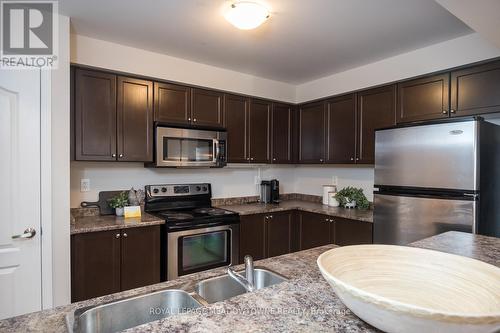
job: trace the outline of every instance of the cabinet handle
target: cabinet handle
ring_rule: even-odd
[[[447,114],[449,112],[447,110],[443,110],[442,112],[443,114]]]
[[[114,153],[111,155],[114,159],[116,156],[116,154]]]
[[[123,237],[126,238],[128,237],[127,233],[123,233]]]
[[[119,154],[119,158],[123,158],[124,155],[123,154]]]
[[[121,234],[120,236],[120,233],[117,233],[115,236],[116,239],[120,238]]]
[[[450,110],[451,113],[455,113],[456,111],[453,109]]]

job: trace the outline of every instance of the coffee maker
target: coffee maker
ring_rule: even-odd
[[[271,203],[275,204],[279,203],[279,181],[275,179],[271,179],[273,180],[265,180],[261,181],[261,185],[260,202],[263,203]]]

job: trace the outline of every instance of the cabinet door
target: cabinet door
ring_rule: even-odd
[[[153,284],[160,282],[160,226],[150,226],[146,227],[142,227],[122,229],[121,248],[121,290],[126,290]]]
[[[356,147],[356,102],[354,94],[350,94],[327,101],[327,114],[328,112],[327,125],[328,139],[327,141],[328,163],[355,163]]]
[[[397,85],[397,123],[447,118],[449,115],[449,73],[448,73],[402,82]]]
[[[266,235],[266,241],[267,257],[271,257],[289,253],[291,252],[291,234],[292,212],[281,212],[279,213],[271,213],[265,216],[267,230]]]
[[[190,88],[182,86],[171,84],[155,82],[154,85],[154,109],[155,107],[154,115],[155,121],[176,124],[190,124]]]
[[[116,76],[111,74],[87,70],[76,69],[75,78],[75,96],[74,100],[75,106],[75,160],[86,160],[105,161],[116,160]]]
[[[118,161],[124,161],[151,162],[153,158],[153,83],[148,81],[123,77],[118,77],[117,132]]]
[[[330,217],[320,214],[305,212],[300,212],[300,249],[303,250],[325,245],[331,243],[331,230],[332,224],[330,221]]]
[[[308,104],[300,106],[299,111],[299,163],[323,163],[325,158],[325,107],[324,102],[315,102],[317,103]]]
[[[271,152],[272,159],[272,163],[292,163],[292,108],[290,105],[282,104],[277,104],[273,104],[272,117],[272,154]]]
[[[191,92],[191,101],[192,99],[191,108],[192,106],[191,113],[192,123],[196,125],[214,127],[223,127],[223,94],[216,91],[194,88]]]
[[[240,263],[243,263],[243,259],[245,255],[251,255],[255,261],[266,258],[265,244],[266,230],[265,215],[261,214],[257,214],[255,215],[245,215],[240,217],[240,246],[239,251],[240,259]]]
[[[334,217],[335,234],[335,238],[334,243],[340,246],[350,245],[365,244],[371,244],[373,238],[372,234],[373,230],[373,223],[366,222],[342,218]]]
[[[247,148],[247,139],[248,133],[247,122],[249,101],[247,97],[226,94],[224,97],[224,122],[227,132],[227,148],[228,162],[233,163],[238,163],[247,162],[248,155]]]
[[[395,106],[396,102],[395,95],[395,86],[392,85],[364,91],[358,93],[357,114],[358,136],[357,153],[356,162],[364,164],[374,164],[375,140],[375,129],[387,127],[395,125]]]
[[[252,99],[250,101],[250,107],[248,120],[249,128],[248,148],[250,160],[253,163],[265,163],[269,162],[270,134],[270,121],[271,103],[267,101]]]
[[[495,62],[460,70],[451,72],[451,116],[461,116],[472,115],[496,112],[500,112],[500,61]]]
[[[72,302],[76,302],[121,291],[120,290],[120,230],[107,231],[76,234],[71,236],[71,296]]]

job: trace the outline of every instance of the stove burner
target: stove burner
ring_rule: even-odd
[[[196,213],[203,214],[207,214],[213,216],[223,215],[227,213],[227,211],[221,209],[213,208],[198,208],[193,211]]]
[[[193,215],[186,213],[168,212],[162,212],[164,213],[160,213],[164,216],[168,218],[166,219],[181,220],[185,220],[192,219],[193,217]]]

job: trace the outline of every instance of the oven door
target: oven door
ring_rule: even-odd
[[[221,226],[171,232],[168,233],[167,269],[167,280],[171,280],[180,276],[219,267],[224,267],[238,263],[239,251],[239,224],[233,224]]]
[[[217,162],[219,147],[218,135],[216,131],[210,131],[187,129],[163,127],[157,127],[156,144],[156,166],[175,167],[212,167],[217,166]]]

